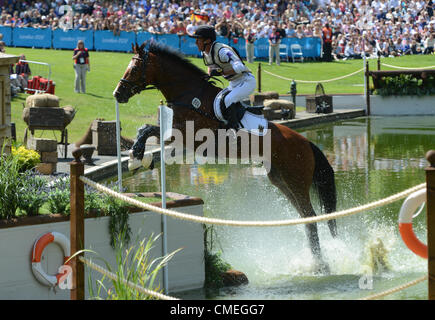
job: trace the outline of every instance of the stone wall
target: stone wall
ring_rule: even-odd
[[[11,138],[11,100],[10,79],[9,75],[10,65],[14,64],[18,62],[19,57],[0,53],[0,149],[4,144],[6,140]],[[10,143],[6,141],[4,152],[10,153]]]

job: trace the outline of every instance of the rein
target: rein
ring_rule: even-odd
[[[183,107],[185,107],[198,113],[203,116],[212,120],[218,120],[214,114],[201,109],[199,108],[201,107],[195,107],[191,104],[181,102],[177,102],[177,100],[181,100],[184,97],[191,94],[192,93],[194,94],[198,91],[194,90],[196,91],[185,92],[177,97],[173,99],[170,101],[165,101],[170,105],[178,106]],[[201,88],[199,96],[199,100],[201,101],[204,95],[204,93],[205,85],[209,82],[204,82],[202,87]]]
[[[153,86],[149,86],[145,85],[146,81],[146,73],[147,57],[148,53],[145,52],[146,56],[144,58],[140,57],[131,58],[142,62],[143,66],[143,71],[139,80],[139,85],[137,81],[131,81],[124,78],[120,78],[120,82],[130,87],[130,89],[133,94],[137,94],[145,90],[153,90],[166,85],[174,86],[177,83],[172,82],[164,84],[160,84]],[[166,101],[168,105],[178,106],[187,108],[194,111],[207,118],[214,120],[219,121],[214,114],[200,109],[200,107],[196,108],[191,104],[180,102],[177,101],[192,93],[198,92],[196,91],[186,92],[181,95],[170,101]],[[209,80],[211,79],[219,81],[223,85],[225,84],[219,79],[211,76],[207,76],[203,79],[207,81],[205,81],[200,91],[200,99],[201,101],[204,94],[205,85],[208,83],[214,84],[214,82]],[[179,82],[185,82],[184,80]]]

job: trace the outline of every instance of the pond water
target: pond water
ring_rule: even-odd
[[[314,274],[311,255],[303,225],[271,228],[246,228],[218,226],[214,228],[216,239],[213,250],[222,252],[222,258],[235,269],[244,272],[250,280],[249,284],[236,288],[225,288],[213,294],[213,299],[356,299],[394,287],[423,276],[427,269],[427,261],[413,254],[403,243],[398,232],[398,213],[403,200],[386,206],[337,220],[338,238],[332,238],[325,222],[318,224],[321,245],[325,258],[330,265],[331,275],[319,276]],[[430,149],[435,149],[435,117],[365,117],[297,130],[322,149],[335,170],[338,199],[338,210],[355,207],[383,198],[426,181],[424,169],[427,165],[424,155]],[[238,220],[276,220],[299,218],[298,214],[276,187],[270,183],[262,166],[236,165],[167,165],[167,190],[200,197],[204,200],[204,216]],[[123,183],[129,192],[160,191],[160,175],[159,168],[125,175]],[[388,268],[374,272],[372,286],[364,280],[373,266],[369,248],[380,239],[386,249],[383,256]],[[427,281],[413,287],[389,296],[384,299],[427,299]],[[424,209],[421,215],[414,219],[414,230],[420,239],[425,239],[426,225],[426,213]],[[211,298],[202,290],[180,293],[176,296],[186,299],[196,299]],[[314,198],[314,208],[319,211],[318,201]]]

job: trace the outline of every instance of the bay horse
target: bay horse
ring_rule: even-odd
[[[215,85],[204,71],[193,64],[178,51],[153,41],[148,41],[139,46],[138,44],[132,45],[134,55],[122,78],[113,92],[115,99],[120,103],[125,103],[134,95],[148,89],[159,89],[166,99],[168,106],[173,109],[173,127],[184,133],[186,121],[193,121],[195,132],[203,128],[215,131],[223,127],[222,121],[218,120],[214,114],[213,104],[215,98],[222,89]],[[268,122],[268,128],[270,132],[270,169],[268,173],[268,178],[286,197],[297,210],[301,217],[311,217],[316,215],[310,199],[310,189],[313,184],[325,213],[336,211],[336,191],[334,171],[325,156],[319,148],[300,134],[283,125]],[[305,225],[306,233],[314,260],[315,273],[329,274],[329,267],[322,256],[316,223]],[[146,140],[152,136],[159,137],[159,126],[145,125],[138,130],[137,139],[132,149],[135,157],[141,160],[144,153]],[[328,226],[333,237],[337,235],[336,220],[328,220]],[[196,97],[200,97],[201,105],[192,108],[192,100]],[[183,145],[187,146],[186,139]]]

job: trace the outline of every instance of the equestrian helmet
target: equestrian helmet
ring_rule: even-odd
[[[196,38],[210,39],[211,40],[214,42],[216,39],[216,33],[214,27],[205,25],[201,25],[203,26],[199,26],[195,32],[191,37]]]

